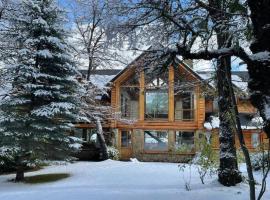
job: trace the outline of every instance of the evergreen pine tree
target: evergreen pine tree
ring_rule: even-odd
[[[15,65],[6,67],[6,79],[11,81],[10,87],[7,91],[7,97],[0,101],[0,108],[1,112],[0,121],[0,150],[12,153],[16,164],[17,173],[15,181],[22,181],[24,178],[24,172],[25,166],[40,160],[47,159],[63,159],[68,158],[72,149],[74,149],[74,145],[72,145],[75,141],[66,134],[72,125],[71,123],[78,119],[80,102],[78,92],[81,88],[75,77],[77,71],[71,60],[69,53],[69,47],[65,41],[66,34],[63,28],[64,17],[63,16],[64,11],[57,7],[55,0],[22,0],[22,12],[20,17],[15,17],[11,20],[11,24],[16,28],[16,34],[10,34],[16,43],[18,48]]]

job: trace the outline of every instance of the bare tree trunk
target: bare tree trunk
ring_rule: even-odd
[[[238,169],[237,158],[236,153],[235,142],[235,138],[233,125],[231,121],[230,109],[232,109],[229,87],[229,80],[226,79],[226,75],[225,70],[228,64],[230,65],[230,57],[225,57],[218,59],[217,74],[218,95],[219,101],[218,100],[219,109],[219,113],[220,125],[219,130],[220,152],[220,164],[218,172],[218,179],[220,183],[226,186],[233,186],[242,181],[241,175]]]
[[[101,123],[100,119],[96,119],[97,133],[98,139],[101,147],[102,153],[102,160],[105,160],[109,158],[108,154],[108,150],[104,136]]]
[[[266,190],[266,186],[267,182],[266,179],[270,170],[270,139],[268,139],[268,143],[267,158],[267,166],[265,166],[264,157],[264,152],[263,153],[263,176],[261,189],[258,196],[257,200],[260,200],[265,192]],[[263,152],[264,150],[264,149],[263,147]]]
[[[218,172],[218,179],[220,183],[226,186],[233,186],[242,181],[241,173],[238,169],[237,158],[236,153],[235,142],[234,125],[231,120],[231,114],[232,104],[230,94],[229,86],[231,80],[226,78],[226,68],[231,69],[231,56],[220,56],[217,60],[217,74],[218,102],[220,124],[219,129],[220,155],[220,164]],[[216,40],[217,38],[218,49],[226,48],[231,46],[231,40],[230,33],[227,27],[223,24],[230,20],[229,16],[227,16],[223,11],[227,8],[223,6],[223,1],[209,0],[209,3],[213,9],[208,10],[210,15],[215,24],[217,24],[215,31],[217,33]]]
[[[89,48],[88,53],[89,59],[88,60],[89,64],[88,62],[87,78],[87,81],[91,80],[90,79],[91,74],[93,70],[93,65],[92,67],[93,63],[93,58],[90,56],[92,56]]]
[[[256,199],[255,182],[253,174],[251,162],[249,153],[248,149],[245,144],[244,137],[241,126],[238,109],[237,105],[234,91],[231,80],[231,74],[230,69],[226,68],[226,78],[231,81],[229,81],[230,96],[231,96],[233,106],[232,115],[236,121],[234,124],[236,125],[236,130],[241,148],[245,158],[247,171],[248,175],[248,179],[250,191],[250,200],[254,200]]]
[[[22,166],[17,166],[16,171],[15,183],[16,182],[20,182],[24,181],[24,167]]]

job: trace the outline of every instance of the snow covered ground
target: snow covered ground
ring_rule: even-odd
[[[179,171],[177,164],[167,163],[156,163],[132,162],[124,162],[108,160],[103,162],[77,162],[73,164],[53,166],[47,167],[39,171],[26,173],[26,176],[47,173],[70,173],[71,177],[56,182],[36,185],[21,184],[6,181],[15,175],[6,175],[0,176],[0,200],[108,200],[166,200],[229,200],[247,200],[249,195],[248,190],[248,185],[243,183],[240,184],[235,187],[224,187],[217,182],[216,177],[208,178],[205,185],[201,184],[194,166],[191,172],[191,191],[186,191],[183,176]],[[270,199],[270,188],[268,184],[266,193],[263,199]],[[189,178],[189,169],[184,175],[185,179]],[[259,180],[260,174],[255,172],[255,175]],[[268,181],[270,185],[270,179]]]

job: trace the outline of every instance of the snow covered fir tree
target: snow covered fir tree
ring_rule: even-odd
[[[13,65],[6,65],[4,69],[5,73],[3,78],[10,83],[6,88],[6,96],[1,102],[0,107],[1,111],[0,126],[0,144],[2,153],[13,155],[14,161],[17,170],[16,181],[22,181],[24,178],[24,170],[26,166],[45,159],[63,159],[68,158],[74,147],[75,140],[67,136],[66,132],[72,126],[71,122],[78,120],[79,114],[78,108],[80,104],[80,100],[77,94],[81,89],[79,84],[76,79],[77,70],[70,59],[69,48],[65,41],[66,34],[63,28],[63,11],[56,4],[55,0],[24,0],[18,16],[14,17],[10,20],[10,24],[15,31],[14,34],[9,35],[10,39],[15,41],[17,49],[13,54],[16,61]]]

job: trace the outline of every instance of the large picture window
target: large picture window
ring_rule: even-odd
[[[194,132],[184,131],[176,131],[175,134],[175,148],[177,152],[184,153],[192,152],[194,149]]]
[[[144,148],[145,150],[160,151],[167,151],[168,149],[168,132],[166,131],[158,131],[146,130],[148,131],[144,131]]]
[[[165,90],[160,90],[156,89],[158,90],[147,90],[145,94],[145,118],[150,119],[161,118],[159,119],[168,118],[168,92]]]

